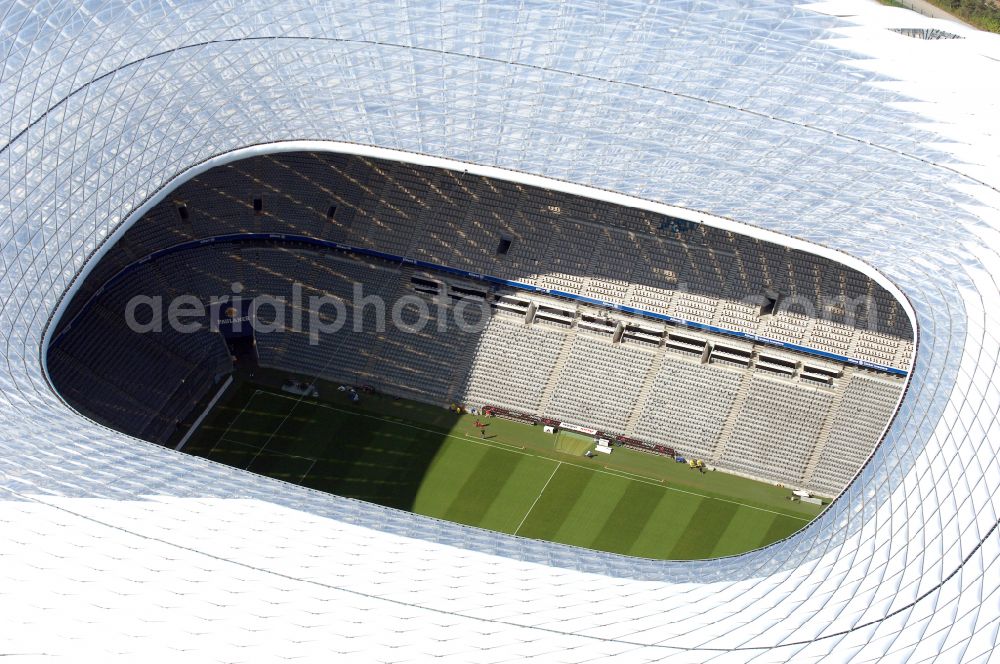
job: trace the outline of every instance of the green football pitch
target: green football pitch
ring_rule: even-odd
[[[821,507],[788,501],[790,490],[720,472],[701,473],[671,459],[616,447],[611,455],[582,456],[592,445],[584,438],[564,432],[554,436],[537,427],[496,418],[486,419],[485,436],[475,426],[476,416],[455,414],[446,409],[384,396],[363,396],[361,403],[352,403],[344,393],[329,389],[320,400],[304,399],[270,388],[245,383],[230,389],[186,445],[183,451],[257,473],[328,492],[456,522],[523,536],[636,556],[664,559],[695,559],[730,555],[755,549],[794,533],[818,514]]]

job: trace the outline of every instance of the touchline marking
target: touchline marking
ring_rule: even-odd
[[[478,440],[469,434],[464,434],[465,438],[472,442],[478,443],[482,442],[482,444],[489,446],[502,446],[505,448],[509,448],[513,451],[521,450],[525,450],[525,447],[503,442],[498,440],[496,441],[488,442],[484,440]],[[396,423],[394,420],[386,420],[390,422]],[[430,431],[429,429],[424,431]]]
[[[549,457],[517,449],[504,443],[494,444],[466,435],[459,436],[438,430],[430,429],[387,418],[345,409],[321,402],[313,402],[318,406],[331,410],[371,419],[471,443],[481,445],[495,449],[551,461],[555,460]],[[621,471],[606,470],[576,463],[559,461],[558,463],[564,463],[595,472],[643,483],[662,488],[668,491],[672,491],[733,504],[750,509],[769,513],[807,522],[811,522],[814,518],[807,518],[746,504],[723,498],[677,488],[665,483],[632,477],[620,474]],[[293,399],[274,392],[258,390],[255,394],[262,392],[275,397]]]
[[[554,476],[563,463],[562,461],[558,461],[550,476],[541,489],[538,495],[530,507],[513,533],[513,535],[516,535],[525,522]]]
[[[622,470],[609,468],[606,464],[604,468],[610,471],[614,471],[637,478],[654,482],[662,483],[665,481],[661,479],[657,480],[656,478],[640,475]]]

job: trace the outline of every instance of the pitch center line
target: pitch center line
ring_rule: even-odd
[[[530,507],[513,533],[515,536],[517,534],[534,508],[554,476],[563,463],[562,461],[558,461],[556,466],[547,481],[546,481],[538,495]]]

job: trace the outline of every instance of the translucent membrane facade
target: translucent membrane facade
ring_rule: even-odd
[[[279,3],[171,2],[6,3],[0,6],[0,498],[0,652],[129,660],[192,653],[203,659],[249,660],[340,654],[353,660],[580,661],[617,656],[623,661],[986,660],[995,648],[1000,621],[998,413],[1000,150],[995,132],[968,130],[973,118],[997,118],[998,40],[949,24],[962,39],[916,40],[889,29],[935,25],[914,14],[863,5],[799,6],[789,3],[318,3],[294,0]],[[818,520],[788,540],[740,557],[688,563],[646,561],[495,534],[301,489],[136,441],[87,421],[60,401],[47,384],[42,358],[51,322],[87,263],[176,177],[244,148],[273,150],[290,141],[331,141],[330,149],[405,153],[410,160],[446,159],[525,178],[537,176],[691,210],[821,245],[866,263],[898,287],[914,310],[919,345],[907,395],[880,448],[858,478]],[[927,85],[941,61],[956,80],[975,72],[979,92],[955,102]]]

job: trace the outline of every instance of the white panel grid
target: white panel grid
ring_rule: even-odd
[[[766,661],[974,659],[995,648],[998,621],[996,524],[998,469],[997,287],[996,192],[977,182],[943,147],[948,140],[911,111],[887,74],[861,66],[862,56],[829,41],[849,24],[787,3],[594,2],[508,3],[107,2],[52,2],[0,4],[0,429],[0,614],[15,617],[0,636],[3,652],[130,657],[188,651],[207,659],[245,660],[345,653],[371,660],[588,661],[617,655],[624,661]],[[735,558],[691,563],[644,561],[503,536],[311,492],[131,440],[80,418],[50,393],[39,362],[44,331],[61,297],[93,251],[170,178],[209,158],[246,146],[301,139],[335,141],[407,151],[556,178],[715,214],[833,247],[863,259],[894,280],[912,301],[920,328],[919,349],[908,395],[885,441],[858,479],[816,523],[783,543]]]

